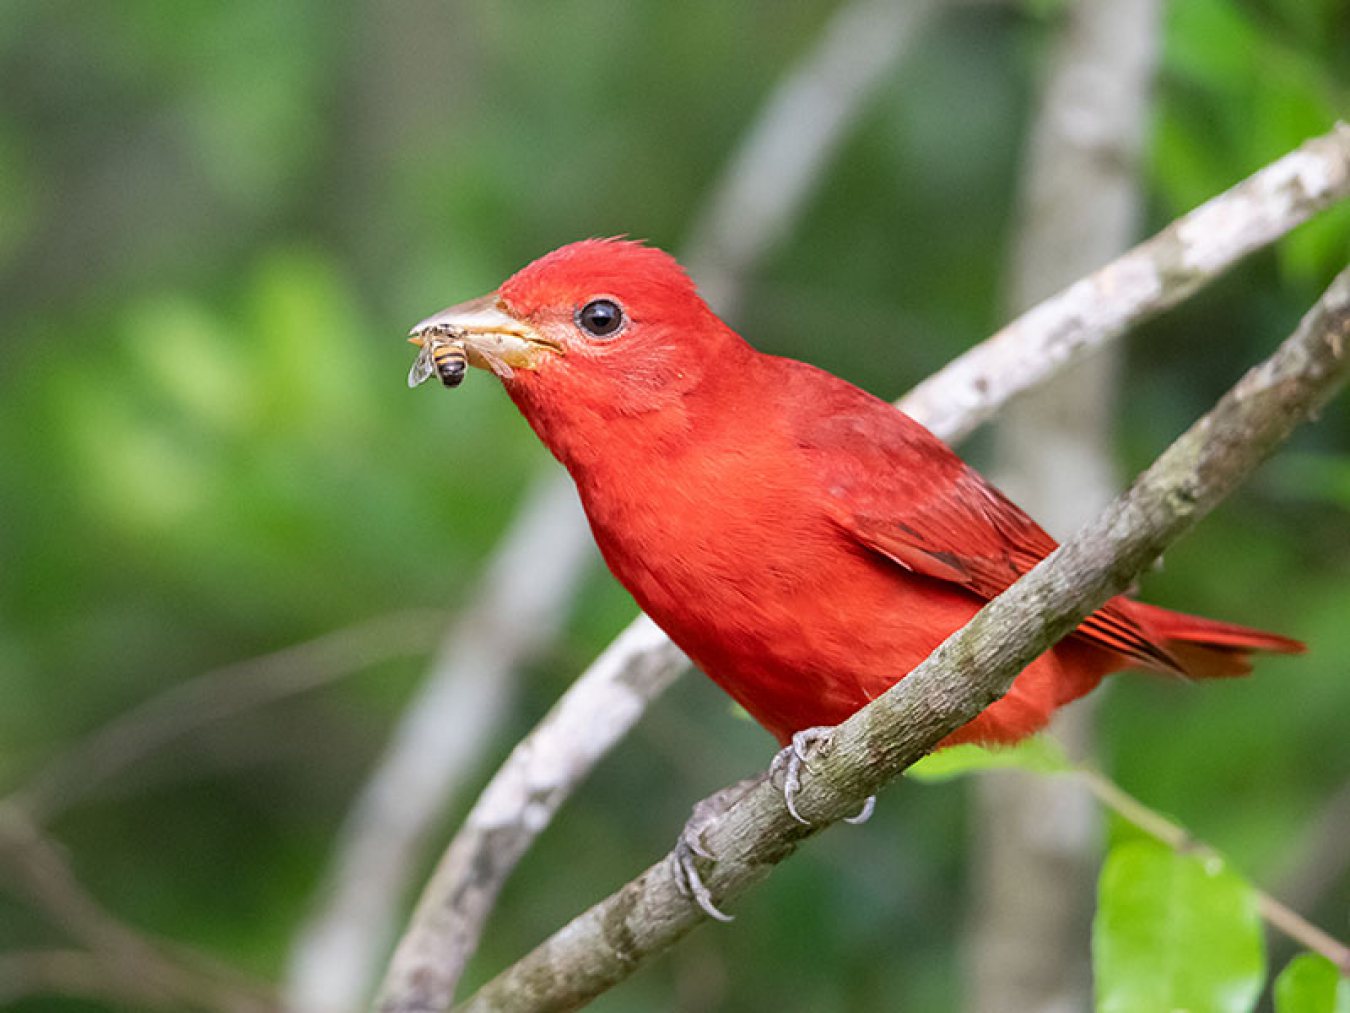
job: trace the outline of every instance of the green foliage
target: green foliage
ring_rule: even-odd
[[[1350,1013],[1350,978],[1343,976],[1327,958],[1316,954],[1305,953],[1298,956],[1279,974],[1274,987],[1275,1013]]]
[[[930,754],[908,769],[907,776],[926,783],[939,783],[970,774],[999,769],[1020,769],[1041,774],[1069,773],[1074,769],[1056,742],[1044,736],[1034,736],[1009,747],[984,747],[972,744],[962,744]]]
[[[324,4],[22,1],[0,5],[0,753],[0,797],[83,733],[192,675],[407,605],[461,606],[532,476],[552,465],[492,380],[476,373],[459,390],[405,389],[408,325],[443,305],[487,291],[535,254],[582,235],[628,233],[675,248],[774,84],[808,51],[838,4],[603,3]],[[886,81],[819,182],[802,221],[751,277],[739,324],[760,347],[810,360],[893,397],[999,324],[1005,239],[1029,116],[1066,0],[952,8]],[[1204,687],[1122,677],[1102,711],[1102,758],[1135,793],[1185,819],[1263,881],[1343,779],[1350,601],[1350,413],[1335,405],[1301,443],[1173,552],[1145,589],[1158,602],[1279,629],[1311,641],[1307,657],[1262,661],[1254,679]],[[95,895],[122,918],[276,979],[347,811],[422,665],[386,665],[289,704],[216,724],[119,775],[51,827]],[[744,906],[736,931],[682,949],[611,1002],[610,1009],[706,1008],[943,1009],[957,1004],[968,866],[963,793],[900,788],[865,831],[823,837]],[[1173,0],[1167,7],[1144,227],[1157,226],[1330,124],[1350,106],[1350,24],[1343,0]],[[645,721],[621,761],[605,766],[507,890],[474,974],[497,968],[666,848],[693,800],[764,763],[772,744],[692,679]],[[1294,323],[1318,283],[1350,255],[1350,208],[1340,208],[1134,337],[1119,403],[1125,464],[1140,465]],[[499,757],[632,612],[623,591],[596,575],[561,643],[536,666],[513,722],[490,752]],[[1000,766],[1056,773],[1064,762],[1039,740],[1008,751],[947,750],[914,769],[927,782]],[[0,949],[65,945],[54,930],[1,897]],[[1280,978],[1301,996],[1321,970],[1301,960]],[[1320,901],[1330,920],[1350,903],[1344,878]]]
[[[1129,841],[1112,849],[1101,874],[1097,912],[1093,923],[1093,959],[1098,1013],[1130,1013],[1141,1010],[1188,1010],[1197,1013],[1236,1013],[1254,1008],[1265,975],[1262,929],[1255,894],[1243,879],[1215,861],[1175,852],[1155,842]]]
[[[1334,4],[1288,0],[1275,4],[1241,4],[1226,0],[1178,0],[1167,5],[1165,72],[1173,86],[1165,91],[1160,108],[1154,156],[1154,182],[1177,214],[1204,201],[1216,192],[1215,181],[1231,184],[1312,136],[1322,132],[1350,106],[1344,52],[1327,51],[1327,59],[1310,59],[1310,47],[1327,46],[1346,33],[1345,20]],[[1289,278],[1313,288],[1329,279],[1350,257],[1350,214],[1344,207],[1309,224],[1281,245],[1280,258]]]

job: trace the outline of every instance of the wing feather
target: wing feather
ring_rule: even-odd
[[[1010,500],[969,467],[935,436],[894,408],[866,395],[867,401],[848,406],[849,411],[831,415],[797,438],[826,497],[826,508],[835,522],[861,545],[913,573],[959,585],[985,601],[996,597],[1058,546],[1055,540]],[[1181,665],[1128,614],[1123,599],[1114,599],[1088,617],[1072,635],[1125,655],[1145,667],[1181,673]]]

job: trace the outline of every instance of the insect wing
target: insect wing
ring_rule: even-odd
[[[435,361],[433,343],[428,341],[420,350],[409,372],[407,380],[409,388],[415,388],[430,378],[437,369]]]

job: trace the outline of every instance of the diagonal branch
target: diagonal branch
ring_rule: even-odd
[[[0,802],[0,884],[27,901],[52,924],[86,949],[82,951],[48,951],[0,955],[0,969],[8,968],[18,975],[22,986],[0,975],[0,997],[38,989],[48,980],[71,994],[119,993],[138,988],[147,1004],[219,1010],[223,1013],[269,1013],[279,1007],[269,989],[216,960],[187,946],[151,938],[110,914],[82,887],[58,845],[43,835],[37,825],[19,808]]]
[[[640,617],[598,659],[530,737],[514,752],[484,792],[445,853],[390,966],[384,994],[406,992],[415,978],[425,990],[434,980],[437,1008],[447,1008],[500,889],[518,862],[574,788],[640,718],[648,704],[688,666],[681,653],[651,623]],[[936,0],[897,5],[888,0],[854,0],[835,12],[818,42],[778,83],[715,185],[694,225],[683,259],[706,299],[724,315],[733,316],[750,272],[790,229],[871,94],[910,48],[938,7]],[[308,976],[331,986],[333,972]],[[341,1008],[330,988],[328,1009]]]
[[[981,345],[944,368],[897,404],[945,440],[955,442],[1011,397],[1050,378],[1067,363],[1069,347],[1078,358],[1181,299],[1255,249],[1268,244],[1350,194],[1350,128],[1339,124],[1332,132],[1312,140],[1176,222],[1114,262],[1034,308],[989,339],[1000,347],[997,354],[983,354]],[[683,669],[663,635],[651,639],[636,633],[641,617],[605,650],[605,663],[592,665],[569,689],[546,721],[527,736],[494,778],[484,795],[499,791],[498,785],[529,782],[523,758],[538,753],[557,756],[567,781],[554,782],[546,800],[529,799],[530,818],[510,821],[519,836],[508,840],[504,832],[493,837],[490,845],[521,856],[577,785],[638,720],[647,703],[664,691]],[[406,932],[383,990],[387,1009],[400,1009],[396,998],[415,989],[415,979],[439,978],[438,995],[444,994],[444,981],[456,979],[467,956],[454,951],[453,916],[429,917],[438,903],[449,909],[463,884],[445,875],[426,890],[417,918]],[[620,710],[635,688],[629,671],[661,673],[640,683],[648,697],[624,724],[598,725],[584,708],[568,706],[572,697],[588,699],[599,711]],[[1140,273],[1161,281],[1146,299],[1121,280]],[[1201,266],[1189,273],[1173,272],[1169,266],[1182,250]],[[1203,243],[1196,235],[1207,228],[1218,228],[1221,237]],[[967,409],[950,411],[943,407],[948,400],[964,402]],[[495,866],[503,880],[512,867],[500,862]],[[1102,305],[1087,305],[1090,295]]]
[[[640,616],[593,664],[574,688],[557,702],[532,735],[519,743],[460,827],[423,894],[412,920],[417,931],[408,933],[400,945],[389,970],[383,1001],[394,1008],[445,1009],[500,891],[517,863],[579,781],[579,772],[589,771],[612,745],[613,739],[634,725],[651,699],[689,665],[683,655],[646,616]],[[580,725],[594,729],[589,737],[552,734],[554,728],[569,729]],[[409,1007],[403,997],[417,991],[421,1006]]]
[[[1186,829],[1145,805],[1100,773],[1090,768],[1081,768],[1076,771],[1076,779],[1085,786],[1100,803],[1155,839],[1178,852],[1184,851],[1224,862],[1222,855],[1210,845],[1192,836]],[[1350,976],[1350,948],[1305,919],[1290,907],[1265,891],[1252,886],[1262,918],[1288,938],[1330,960],[1344,976]]]
[[[354,1010],[366,995],[426,841],[481,758],[514,697],[520,667],[550,643],[566,618],[568,601],[594,555],[580,507],[570,483],[560,476],[549,476],[536,484],[472,597],[473,603],[445,632],[427,678],[401,720],[386,751],[347,816],[317,907],[297,937],[287,974],[286,1005],[296,1011]]]
[[[1270,244],[1350,194],[1350,125],[1339,123],[1330,132],[1313,139],[1189,213],[1101,269],[1052,296],[927,379],[907,395],[901,407],[948,442],[957,442],[975,429],[1011,397],[1038,384],[1136,325],[1182,302],[1247,255]]]
[[[24,811],[30,819],[46,825],[141,759],[211,724],[335,681],[387,660],[422,653],[434,644],[431,632],[442,613],[422,608],[384,615],[270,653],[221,666],[180,683],[122,713],[48,761],[46,765],[0,802]]]
[[[837,727],[819,752],[798,796],[798,807],[814,824],[803,828],[788,813],[776,788],[764,780],[707,829],[703,839],[716,860],[704,863],[703,877],[719,907],[762,879],[806,837],[856,811],[859,804],[1004,693],[1019,671],[1129,582],[1236,487],[1301,422],[1314,415],[1350,378],[1350,271],[1344,270],[1277,353],[1250,371],[1173,445],[1107,510],[986,607],[889,691]],[[463,1006],[463,1010],[571,1009],[608,989],[700,924],[706,917],[680,893],[674,853],[573,921],[487,985]],[[421,1009],[414,1001],[388,1010]]]

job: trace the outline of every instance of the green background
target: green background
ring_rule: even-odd
[[[493,381],[475,372],[457,392],[405,389],[408,326],[439,307],[486,292],[527,261],[573,238],[624,233],[674,250],[775,83],[813,45],[834,3],[379,2],[46,2],[0,4],[0,795],[16,787],[80,735],[189,676],[411,605],[457,610],[533,477],[553,464]],[[886,80],[823,175],[799,223],[753,275],[735,324],[762,349],[811,360],[885,397],[895,397],[997,326],[1020,159],[1061,6],[1043,3],[953,6]],[[1195,687],[1138,675],[1117,680],[1102,711],[1101,764],[1134,794],[1179,818],[1257,881],[1279,889],[1350,763],[1350,416],[1342,399],[1169,556],[1144,585],[1150,601],[1277,630],[1310,642],[1308,656],[1262,660],[1254,679]],[[424,643],[327,688],[214,724],[99,785],[51,825],[85,885],[112,910],[144,930],[197,945],[263,978],[279,978],[346,811],[426,665]],[[825,834],[738,907],[735,927],[704,929],[595,1007],[602,1010],[955,1008],[967,903],[967,787],[960,782],[893,788],[867,828]],[[1147,229],[1156,228],[1330,125],[1350,107],[1350,9],[1340,0],[1175,0],[1169,5],[1146,171]],[[694,800],[764,764],[773,744],[702,679],[684,680],[585,785],[511,881],[470,974],[482,980],[665,851]],[[1134,473],[1282,337],[1350,255],[1350,208],[1329,213],[1130,338],[1122,383],[1119,463]],[[597,566],[562,637],[530,669],[524,697],[487,762],[500,758],[635,610]],[[61,936],[21,901],[0,893],[0,951],[54,944]],[[1343,867],[1304,913],[1342,937],[1350,933],[1350,881]],[[38,998],[14,1009],[101,1009],[83,1002]],[[978,464],[987,440],[964,448]]]

